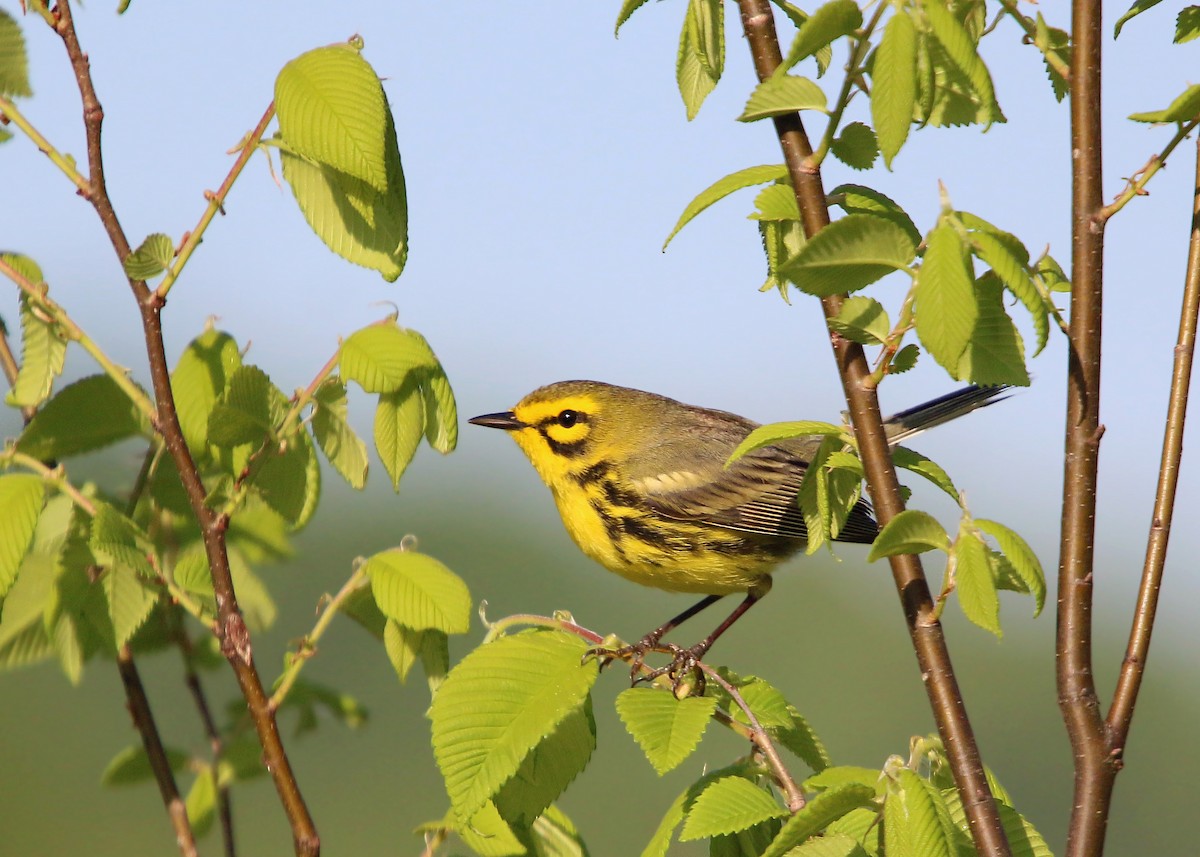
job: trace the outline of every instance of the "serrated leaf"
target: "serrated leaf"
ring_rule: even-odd
[[[868,857],[868,852],[860,845],[856,839],[846,834],[835,833],[825,835],[802,844],[788,852],[788,857]]]
[[[1177,16],[1174,43],[1179,44],[1191,41],[1200,36],[1200,6],[1187,6],[1180,10]]]
[[[534,857],[588,857],[588,851],[574,824],[557,806],[552,804],[547,810],[534,821],[529,830],[533,848],[532,852]]]
[[[432,370],[441,367],[424,337],[415,331],[402,328],[392,323],[371,325],[355,332],[342,343],[339,359],[339,371],[343,379],[356,382],[367,393],[392,393],[400,390],[413,381],[411,375],[414,370]]]
[[[980,313],[969,258],[959,234],[947,223],[934,228],[928,238],[924,261],[919,272],[916,297],[916,330],[923,346],[954,378],[960,379],[960,362],[974,332]]]
[[[761,678],[750,676],[737,683],[737,690],[764,729],[787,729],[793,727],[792,708],[779,690]],[[749,720],[744,711],[738,706],[734,705],[731,709],[733,720],[748,724]]]
[[[1069,69],[1071,61],[1071,49],[1069,33],[1061,29],[1050,27],[1039,11],[1035,19],[1035,27],[1034,44],[1043,52],[1043,63],[1057,101],[1061,102],[1069,91],[1069,83],[1050,61],[1050,56],[1056,57]]]
[[[145,623],[158,600],[158,596],[132,566],[119,562],[111,562],[101,579],[117,648],[124,646],[138,629]]]
[[[663,251],[683,227],[704,210],[737,190],[765,183],[785,180],[788,175],[786,164],[749,167],[732,173],[716,181],[695,197],[685,208],[679,219],[663,243]]]
[[[916,80],[917,34],[911,17],[904,11],[893,15],[886,26],[880,43],[875,52],[872,67],[871,117],[885,165],[890,169],[892,162],[906,141],[912,124],[917,90]]]
[[[19,309],[22,334],[22,355],[17,377],[5,399],[7,404],[18,407],[38,407],[50,396],[54,380],[62,373],[67,346],[67,341],[56,325],[35,308],[26,293],[20,292]],[[10,265],[21,269],[18,260],[27,257],[16,257],[11,254],[1,254]],[[36,276],[26,275],[32,282],[40,282],[42,278],[31,259],[26,261],[36,270]]]
[[[1002,553],[1020,579],[1028,588],[1035,598],[1035,618],[1043,610],[1046,594],[1046,586],[1044,570],[1036,555],[1028,544],[1018,533],[995,521],[987,519],[975,519],[976,526],[995,539]]]
[[[884,784],[881,780],[881,772],[877,769],[855,766],[840,765],[827,768],[802,782],[802,788],[806,791],[823,791],[851,784],[859,784],[874,789],[877,794],[882,792]]]
[[[451,634],[464,633],[469,630],[471,601],[466,584],[455,574],[434,558],[414,551],[394,549],[375,554],[366,561],[366,571],[370,578],[375,601],[382,613],[390,619],[415,631],[436,630]]]
[[[787,282],[779,276],[779,267],[793,257],[807,242],[802,224],[798,221],[776,222],[764,221],[759,223],[760,234],[767,263],[767,279],[759,290],[764,291],[777,290],[785,302],[789,302]]]
[[[456,401],[448,379],[440,365],[435,369],[427,370],[423,375],[421,386],[424,399],[425,437],[428,444],[439,453],[448,454],[455,449],[458,437],[458,421]]]
[[[787,820],[775,839],[762,857],[783,857],[789,850],[825,828],[834,821],[855,809],[872,805],[875,798],[875,790],[860,784],[850,784],[830,789],[811,798],[806,805]]]
[[[375,414],[374,435],[376,448],[395,491],[398,491],[400,479],[414,456],[424,432],[425,421],[423,397],[417,383],[410,383],[400,390],[380,394]]]
[[[124,260],[124,270],[129,277],[136,280],[148,280],[159,275],[169,267],[174,257],[174,244],[170,236],[160,233],[152,233]]]
[[[0,95],[11,97],[29,97],[33,95],[28,76],[28,62],[24,39],[18,23],[6,10],[0,9]]]
[[[678,701],[673,694],[649,688],[629,688],[617,697],[616,708],[621,720],[660,776],[676,767],[690,755],[698,745],[716,707],[716,700],[709,697],[691,697]]]
[[[866,214],[853,214],[835,221],[821,230],[792,258],[781,267],[781,273],[807,294],[822,297],[859,290],[893,271],[906,269],[915,257],[916,248],[906,230],[889,219]]]
[[[832,141],[831,150],[834,155],[845,164],[855,170],[866,170],[872,167],[879,152],[878,143],[874,131],[862,122],[851,122],[843,128],[840,134]]]
[[[273,385],[267,375],[258,367],[251,365],[243,365],[236,368],[230,377],[226,389],[211,409],[208,420],[207,435],[209,442],[224,448],[231,448],[247,444],[261,444],[273,434],[274,424],[272,411]]]
[[[781,68],[790,69],[801,61],[837,39],[850,34],[862,26],[862,15],[857,3],[852,0],[830,0],[817,9],[801,24]]]
[[[311,422],[314,437],[332,466],[354,489],[361,489],[365,484],[368,466],[366,445],[353,430],[348,421],[348,406],[345,384],[338,379],[326,379],[314,394],[315,408]]]
[[[819,436],[832,437],[841,436],[843,429],[826,422],[805,420],[766,424],[754,429],[737,447],[726,462],[726,467],[750,452],[765,446],[769,446],[788,439]]]
[[[846,339],[865,345],[880,345],[887,338],[891,331],[890,321],[884,307],[876,300],[862,296],[851,296],[844,301],[837,315],[827,321],[829,328]]]
[[[401,683],[406,683],[408,674],[419,658],[423,639],[424,631],[413,630],[389,618],[384,620],[383,639],[385,651]]]
[[[288,62],[279,73],[275,83],[275,101],[281,135],[291,152],[360,181],[382,193],[389,187],[385,148],[386,125],[389,114],[382,87],[376,74],[354,46],[345,44],[324,47],[309,51]]]
[[[793,189],[789,183],[777,182],[764,188],[755,198],[755,211],[747,217],[751,219],[762,221],[798,221],[800,216],[798,206]]]
[[[949,495],[956,503],[960,501],[959,493],[949,476],[943,468],[931,459],[918,452],[902,446],[895,446],[892,451],[893,460],[896,466],[917,474],[928,480]]]
[[[596,662],[580,663],[587,645],[576,638],[557,633],[535,632],[501,638],[470,653],[450,672],[436,694],[429,714],[433,723],[433,748],[453,806],[460,817],[471,817],[518,771],[525,757],[571,713],[582,705],[598,673]]]
[[[686,109],[688,121],[694,119],[707,96],[715,87],[720,78],[723,65],[724,51],[723,3],[719,0],[690,0],[681,33],[676,66],[676,76],[679,90]]]
[[[18,570],[33,541],[35,531],[45,500],[45,487],[40,477],[26,474],[0,476],[0,603],[12,587],[17,577]]]
[[[788,811],[780,806],[769,793],[749,780],[738,776],[727,776],[712,782],[695,799],[688,813],[679,837],[682,842],[732,833],[744,830],[768,819],[786,816]]]
[[[264,451],[265,461],[254,480],[253,487],[264,502],[284,519],[292,531],[303,529],[315,512],[320,494],[320,466],[310,437],[306,431],[298,431],[289,443]]]
[[[920,553],[934,549],[948,551],[950,547],[950,538],[940,523],[926,512],[911,509],[903,511],[890,520],[882,529],[872,545],[868,555],[868,562],[872,562],[880,558],[909,553]]]
[[[991,565],[988,559],[986,546],[965,518],[950,554],[954,570],[958,599],[965,615],[976,625],[1000,637],[1003,633],[999,623],[999,600]]]
[[[116,786],[133,784],[151,779],[154,775],[144,747],[140,745],[131,745],[120,751],[107,765],[101,776],[101,783],[106,786]],[[171,770],[177,773],[182,771],[189,761],[188,754],[180,750],[165,747],[166,757]]]
[[[1162,0],[1136,0],[1130,7],[1117,21],[1114,28],[1114,39],[1118,38],[1125,24],[1130,20],[1140,14],[1157,5]]]
[[[869,214],[890,220],[905,231],[914,247],[918,246],[922,240],[922,236],[909,215],[894,201],[886,195],[872,188],[855,184],[843,184],[834,188],[828,195],[830,204],[839,206],[848,214]]]
[[[938,793],[914,772],[906,768],[901,768],[887,795],[884,806],[884,836],[889,857],[952,857],[951,832],[945,829],[937,805],[940,800]]]
[[[443,682],[449,670],[448,636],[443,632],[430,630],[424,633],[421,650],[422,665],[424,670],[431,695],[435,695]]]
[[[171,375],[171,382],[180,424],[185,438],[194,455],[205,455],[207,449],[209,416],[214,406],[225,390],[230,378],[242,364],[241,357],[236,341],[228,333],[209,328],[191,341],[180,357]]]
[[[503,785],[493,801],[503,818],[516,825],[528,825],[541,815],[566,789],[569,785],[586,767],[596,747],[596,730],[590,697],[586,697],[581,707],[570,712],[550,735],[541,742],[526,756],[516,774]]]
[[[614,29],[614,37],[618,36],[621,28],[629,19],[635,11],[647,2],[647,0],[623,0]]]
[[[1200,84],[1192,84],[1182,94],[1175,98],[1167,108],[1161,110],[1131,114],[1128,118],[1133,121],[1151,123],[1186,122],[1196,118],[1200,113]]]
[[[815,772],[819,772],[827,768],[832,762],[827,750],[819,737],[799,710],[789,704],[788,711],[792,721],[792,726],[787,728],[778,728],[769,730],[778,742],[799,758]]]
[[[439,827],[452,828],[473,853],[479,857],[515,857],[527,854],[527,849],[510,826],[502,818],[494,804],[489,801],[466,822],[460,821],[452,809]]]
[[[189,823],[193,833],[197,837],[203,836],[212,826],[215,816],[217,789],[215,773],[211,766],[204,766],[199,771],[185,799],[185,804]]]
[[[825,94],[817,84],[807,78],[790,75],[767,78],[758,85],[750,96],[738,121],[750,122],[765,118],[786,115],[803,110],[827,111],[827,100]]]
[[[978,108],[978,113],[974,120],[989,126],[995,122],[1003,122],[1004,118],[996,101],[990,73],[978,54],[976,42],[946,5],[932,3],[922,7],[935,37],[949,59],[969,82],[972,98]]]
[[[989,230],[980,230],[972,233],[972,240],[977,256],[988,265],[1005,286],[1029,311],[1037,338],[1037,345],[1034,356],[1041,352],[1049,338],[1049,307],[1037,289],[1029,269],[1029,254],[1024,245],[1014,236],[993,228]]]
[[[17,450],[44,461],[60,459],[102,448],[129,437],[149,430],[146,420],[121,388],[108,375],[93,375],[80,380],[62,389],[42,407],[25,429],[16,443]],[[80,419],[79,414],[87,414],[87,419]]]
[[[981,385],[1004,385],[1029,386],[1030,380],[1025,364],[1023,340],[1006,311],[1003,302],[1002,288],[997,278],[988,273],[975,283],[976,307],[978,315],[972,335],[959,361],[955,377]]]
[[[1000,821],[1010,846],[1013,857],[1053,857],[1053,853],[1042,836],[1032,824],[1006,802],[997,801],[996,807]],[[940,792],[955,826],[965,833],[969,830],[964,809],[956,790],[950,789]]]
[[[891,363],[888,368],[888,374],[900,374],[913,368],[917,363],[920,353],[919,347],[914,344],[910,343],[899,350],[893,358]]]

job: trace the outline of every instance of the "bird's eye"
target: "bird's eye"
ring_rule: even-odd
[[[578,422],[579,415],[576,411],[568,409],[563,411],[557,416],[557,421],[559,425],[565,428],[571,428]]]

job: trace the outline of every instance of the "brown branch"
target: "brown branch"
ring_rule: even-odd
[[[1095,686],[1092,661],[1094,537],[1099,444],[1103,431],[1099,421],[1103,255],[1101,103],[1101,10],[1098,0],[1072,0],[1072,86],[1070,96],[1072,168],[1072,277],[1062,519],[1057,609],[1056,676],[1059,703],[1074,756],[1074,797],[1067,842],[1067,855],[1099,855],[1102,851],[1117,760],[1110,756]]]
[[[185,803],[180,795],[136,666],[126,644],[119,649],[117,660],[118,668],[125,690],[129,710],[135,726],[140,735],[152,770],[174,831],[181,854],[185,857],[196,857],[197,851],[194,837],[188,820]]]
[[[958,687],[940,624],[934,618],[934,606],[919,558],[912,555],[890,557],[891,568],[931,706],[965,810],[972,836],[981,855],[1006,855],[1010,853]],[[881,417],[878,400],[862,347],[831,333],[831,342],[863,461],[868,489],[881,524],[885,524],[904,508]],[[811,165],[811,147],[798,112],[773,119],[793,185],[806,234],[810,237],[829,223],[829,214],[819,169]],[[739,0],[742,21],[759,81],[769,78],[781,61],[781,53],[768,0]],[[835,316],[846,296],[836,295],[821,299],[826,318]]]
[[[212,576],[217,610],[217,632],[222,651],[232,667],[263,748],[264,761],[271,774],[292,830],[295,852],[306,857],[319,855],[319,838],[293,772],[253,658],[250,636],[236,601],[225,541],[228,518],[216,514],[205,505],[206,492],[183,436],[178,419],[162,335],[161,316],[164,300],[150,292],[144,281],[129,279],[129,285],[137,300],[144,328],[149,366],[157,407],[156,427],[176,465],[192,509],[200,528]],[[108,235],[119,260],[123,262],[131,252],[129,244],[110,201],[104,180],[101,141],[102,109],[94,89],[87,56],[82,52],[73,23],[69,0],[58,0],[54,8],[55,28],[66,47],[82,98],[89,164],[90,199]]]

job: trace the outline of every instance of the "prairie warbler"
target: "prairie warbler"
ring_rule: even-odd
[[[807,531],[797,498],[806,468],[822,438],[802,437],[756,450],[726,467],[730,454],[758,424],[731,413],[687,405],[656,394],[590,381],[566,381],[545,386],[527,395],[510,411],[474,417],[470,423],[508,431],[552,492],[566,529],[583,552],[611,571],[640,584],[676,592],[704,593],[707,597],[615,655],[634,655],[635,672],[646,652],[665,649],[677,658],[666,671],[675,677],[692,666],[724,631],[771,588],[771,572],[780,562],[805,547]],[[890,417],[885,423],[891,444],[995,401],[1003,387],[968,387]],[[708,637],[689,649],[659,645],[664,634],[726,595],[745,592],[745,599]],[[871,543],[878,532],[868,501],[859,500],[835,539],[842,542]]]

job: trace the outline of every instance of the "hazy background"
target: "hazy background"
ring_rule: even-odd
[[[614,41],[615,3],[135,4],[123,19],[105,2],[75,12],[103,104],[109,187],[129,236],[190,230],[233,159],[224,153],[263,115],[278,68],[302,51],[361,33],[396,114],[411,206],[411,257],[403,278],[392,285],[329,254],[256,156],[171,297],[165,314],[168,354],[176,355],[212,314],[285,391],[306,384],[345,335],[399,307],[400,322],[426,334],[451,375],[463,417],[507,408],[532,388],[554,380],[595,377],[766,420],[837,417],[843,405],[819,316],[811,301],[755,292],[765,273],[748,192],[703,214],[661,255],[660,244],[688,200],[720,175],[781,158],[768,125],[735,123],[752,81],[731,5],[726,79],[689,126],[673,80],[682,2],[646,5]],[[321,513],[299,539],[296,561],[264,572],[282,608],[276,628],[256,639],[258,662],[269,682],[289,641],[309,630],[319,594],[336,589],[354,557],[396,544],[406,532],[462,575],[491,616],[569,608],[585,626],[634,638],[688,603],[607,575],[570,545],[546,492],[507,437],[467,425],[452,457],[422,449],[395,497],[375,464],[367,492],[355,495],[329,474]],[[1149,516],[1186,250],[1193,154],[1189,145],[1110,226],[1102,489],[1097,532],[1097,673],[1107,695],[1121,657]],[[886,567],[866,565],[862,548],[841,548],[841,560],[800,560],[777,575],[775,592],[717,647],[716,659],[775,681],[809,718],[838,762],[876,766],[933,727]],[[171,837],[154,786],[102,790],[98,775],[115,752],[135,741],[112,664],[97,660],[76,689],[50,664],[0,677],[0,855],[172,853]],[[446,807],[429,748],[424,683],[399,687],[380,647],[348,622],[337,622],[306,674],[361,698],[373,716],[357,733],[333,724],[288,745],[329,854],[417,854],[412,828]],[[919,133],[897,160],[903,174],[859,174],[831,161],[825,182],[862,181],[893,195],[926,230],[938,212],[937,179],[956,203],[1069,262],[1067,111],[1054,103],[1038,54],[1005,22],[987,47],[1009,126]],[[1183,784],[1200,763],[1196,641],[1198,492],[1186,461],[1158,630],[1110,829],[1110,853],[1194,854],[1194,798]],[[1002,643],[947,611],[947,631],[984,756],[1059,852],[1070,802],[1070,758],[1054,698],[1053,594],[1047,614],[1033,621],[1029,600],[1004,597]],[[1065,344],[1059,336],[1034,364],[1035,387],[914,444],[952,472],[976,513],[1010,524],[1030,540],[1052,575],[1057,555]],[[36,257],[55,295],[115,358],[147,382],[136,312],[99,225],[62,176],[21,137],[0,149],[0,246]],[[715,728],[703,751],[660,784],[612,713],[611,700],[626,684],[616,671],[596,687],[600,751],[563,801],[597,856],[638,854],[672,797],[706,764],[722,764],[745,748]],[[1160,7],[1135,20],[1107,51],[1106,196],[1168,140],[1171,130],[1126,124],[1125,114],[1163,107],[1196,76],[1197,44],[1169,47],[1175,10]],[[79,102],[59,43],[35,17],[24,19],[36,94],[25,113],[60,148],[84,159]],[[266,779],[234,793],[242,854],[287,854],[288,832]],[[148,689],[169,744],[203,747],[170,653],[144,661]],[[915,371],[884,385],[884,408],[896,411],[953,386],[926,357]],[[115,490],[130,484],[138,451],[126,447],[70,468]],[[916,485],[916,502],[952,521],[951,503]],[[225,670],[205,678],[218,703],[235,696]],[[352,400],[355,423],[368,434],[372,408],[364,396]],[[458,658],[481,637],[480,625],[451,648]],[[1049,3],[1041,11],[1065,26],[1066,4]],[[15,296],[7,290],[0,315],[15,323]],[[96,371],[77,355],[69,374]],[[15,435],[19,423],[7,412],[2,434]],[[894,308],[900,287],[877,291]],[[1109,23],[1126,4],[1105,3]]]

